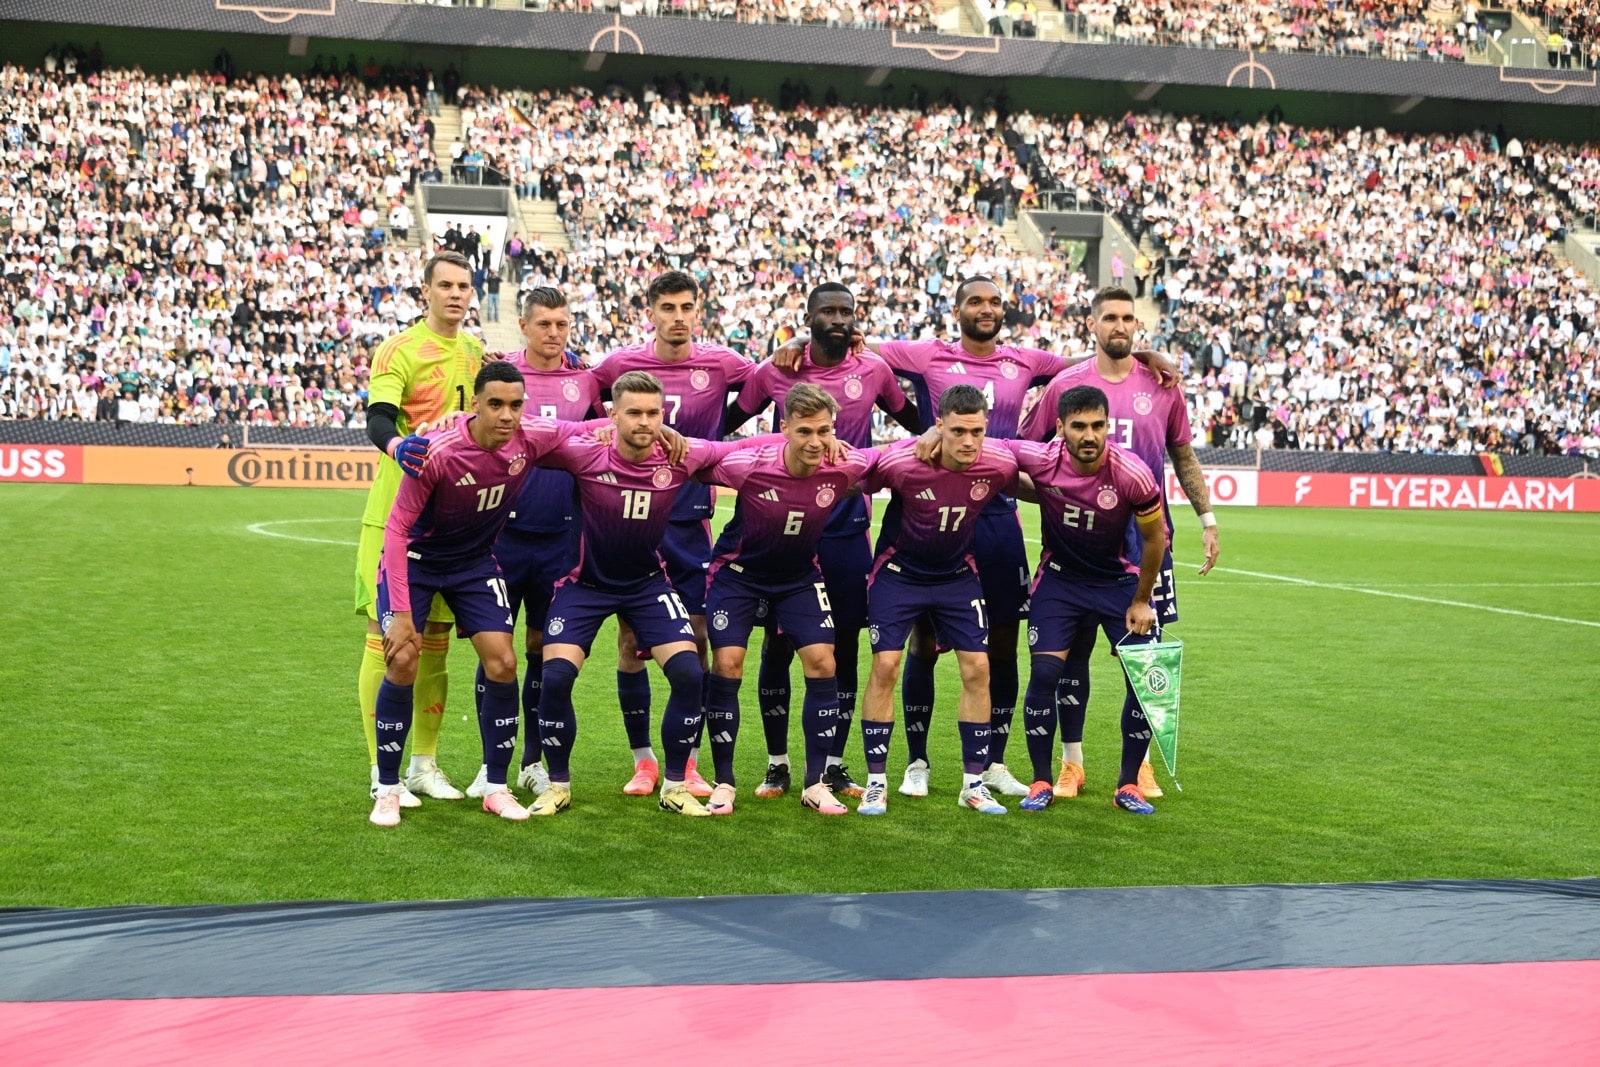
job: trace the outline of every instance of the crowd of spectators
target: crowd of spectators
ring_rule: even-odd
[[[1524,0],[1519,5],[1525,12],[1542,20],[1550,36],[1546,39],[1548,65],[1552,67],[1593,67],[1600,58],[1600,0]]]
[[[935,12],[931,0],[529,0],[526,6],[538,10],[585,12],[600,11],[628,16],[660,16],[733,21],[748,23],[775,23],[868,29],[893,29],[912,32],[933,29]]]
[[[1062,0],[1069,32],[1083,39],[1116,43],[1271,51],[1292,51],[1379,57],[1395,60],[1461,60],[1471,38],[1470,23],[1453,17],[1439,21],[1427,19],[1428,0],[1317,3],[1312,0],[1252,0],[1223,4],[1207,0]]]
[[[404,192],[421,168],[432,166],[430,132],[414,89],[373,84],[346,73],[228,79],[223,72],[154,78],[135,71],[42,72],[7,66],[0,73],[0,416],[90,419],[115,408],[123,418],[184,422],[230,421],[344,425],[361,418],[365,364],[371,345],[416,315],[416,258],[385,242],[384,220],[404,215]]]
[[[1040,162],[1063,182],[1086,188],[1153,244],[1158,254],[1150,288],[1161,309],[1154,340],[1189,356],[1196,425],[1216,445],[1471,452],[1485,450],[1596,451],[1600,443],[1600,351],[1595,342],[1595,290],[1549,247],[1565,236],[1566,213],[1540,165],[1545,151],[1495,133],[1456,136],[1300,128],[1284,122],[1222,123],[1159,115],[1128,116],[1119,121],[1074,119],[1041,124]]]
[[[1090,279],[1063,258],[1017,254],[994,224],[1035,203],[1041,185],[1072,187],[1120,217],[1146,249],[1132,266],[1155,305],[1149,339],[1186,360],[1196,430],[1214,445],[1451,451],[1600,449],[1594,290],[1549,248],[1600,183],[1596,149],[1530,145],[1500,134],[1449,136],[1298,128],[1276,117],[1248,124],[1145,114],[1110,120],[1008,114],[1002,100],[967,107],[947,99],[908,109],[738,100],[712,82],[665,80],[642,92],[505,94],[461,88],[465,140],[529,194],[555,201],[574,247],[564,252],[512,237],[507,287],[557,284],[569,294],[577,322],[574,346],[591,359],[640,335],[644,283],[666,267],[689,270],[707,287],[705,336],[759,358],[800,326],[805,293],[820,280],[843,280],[857,292],[868,333],[909,338],[946,332],[957,277],[992,275],[1009,296],[1008,338],[1019,343],[1082,352]],[[52,75],[0,69],[0,417],[360,426],[367,360],[377,341],[419,316],[420,256],[385,238],[383,218],[414,180],[439,171],[430,153],[429,80],[408,75],[398,84],[345,71],[276,79],[210,74],[173,78],[118,71]]]

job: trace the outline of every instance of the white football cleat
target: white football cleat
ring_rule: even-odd
[[[426,757],[421,760],[417,771],[406,776],[404,780],[406,787],[414,793],[442,800],[456,800],[463,799],[465,794],[455,788],[443,771],[439,768],[434,758]]]
[[[928,795],[930,767],[927,761],[919,759],[911,762],[906,768],[903,779],[898,791],[903,795],[915,797],[924,797]]]
[[[404,809],[413,809],[422,807],[421,801],[402,783],[397,786],[399,799],[399,806]],[[376,766],[372,768],[369,796],[375,800],[378,795],[380,788]]]
[[[536,797],[542,794],[549,789],[551,784],[548,773],[541,763],[536,762],[520,769],[516,780],[518,788],[529,792]]]
[[[982,772],[982,782],[992,791],[1002,795],[1023,797],[1029,795],[1029,787],[1016,779],[1003,763],[994,763]]]

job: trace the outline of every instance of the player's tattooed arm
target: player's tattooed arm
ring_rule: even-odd
[[[1215,565],[1220,551],[1217,527],[1202,469],[1191,444],[1173,445],[1169,450],[1175,475],[1201,521],[1205,560],[1197,572],[1201,575],[1208,573]]]

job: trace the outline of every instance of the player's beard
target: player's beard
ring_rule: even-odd
[[[851,345],[851,332],[847,330],[841,334],[832,334],[821,332],[814,333],[813,342],[830,361],[840,361],[849,353]]]
[[[1003,319],[996,317],[992,326],[985,326],[972,319],[962,316],[960,320],[960,327],[963,337],[979,343],[988,343],[996,338],[1003,327]]]
[[[1099,343],[1101,348],[1107,356],[1115,360],[1126,358],[1132,353],[1132,338],[1116,338]]]

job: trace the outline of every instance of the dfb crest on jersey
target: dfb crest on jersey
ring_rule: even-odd
[[[836,495],[835,490],[830,486],[822,486],[816,495],[815,502],[818,507],[826,507],[830,506],[834,503]]]
[[[984,500],[989,494],[991,489],[991,485],[988,481],[982,480],[978,480],[973,483],[970,489],[970,496],[972,500],[977,501]]]
[[[507,471],[509,475],[514,476],[520,473],[526,467],[527,463],[525,454],[518,454],[512,458],[508,466]]]
[[[712,626],[719,631],[725,630],[729,624],[729,617],[726,611],[720,610],[712,616]]]
[[[656,468],[651,479],[653,485],[657,488],[667,488],[671,483],[673,479],[673,473],[670,467],[664,466]]]
[[[1036,646],[1039,638],[1039,632],[1038,628],[1034,626],[1030,626],[1028,630],[1028,643],[1030,648]]]
[[[579,402],[581,394],[579,388],[575,380],[571,379],[565,379],[562,384],[562,394],[565,399],[570,402]]]
[[[1107,485],[1101,487],[1097,495],[1096,502],[1101,509],[1108,510],[1116,507],[1118,502],[1118,495],[1114,487]]]
[[[564,618],[560,617],[551,617],[548,621],[546,627],[546,632],[548,636],[553,637],[560,635],[564,629]]]
[[[863,393],[863,386],[858,376],[853,375],[848,377],[845,383],[844,388],[845,395],[851,399],[859,399]]]
[[[1016,363],[1010,360],[1003,360],[1000,365],[1001,372],[1004,377],[1008,379],[1016,379],[1019,373]]]
[[[697,390],[702,390],[709,387],[711,380],[710,374],[705,369],[696,369],[691,372],[689,380],[692,387]]]
[[[1153,409],[1153,402],[1150,394],[1144,392],[1140,392],[1135,394],[1132,404],[1133,409],[1135,413],[1142,416],[1150,414]]]

